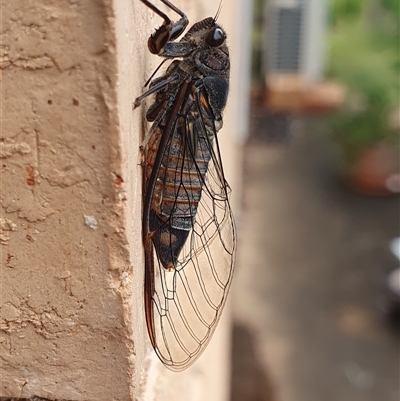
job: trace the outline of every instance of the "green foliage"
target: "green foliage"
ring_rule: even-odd
[[[389,104],[386,92],[383,87],[370,87],[367,97],[360,97],[352,104],[351,100],[345,106],[342,111],[332,118],[331,125],[333,129],[334,137],[342,146],[347,160],[354,160],[360,151],[376,143],[384,142],[391,143],[391,138],[394,133],[389,124],[388,119]]]
[[[390,128],[388,123],[390,111],[399,106],[400,81],[399,76],[400,65],[399,52],[399,15],[395,13],[399,7],[399,0],[367,0],[363,1],[349,0],[331,0],[334,25],[329,34],[331,49],[331,63],[329,71],[329,75],[345,84],[349,90],[349,98],[343,110],[334,117],[331,122],[335,137],[343,147],[348,159],[353,159],[360,149],[378,142],[390,140],[395,134]]]
[[[363,0],[330,0],[331,18],[332,24],[336,24],[343,19],[347,20],[359,16],[362,10],[363,4]]]
[[[332,23],[335,24],[341,21],[348,21],[359,17],[362,13],[372,2],[368,0],[330,0],[330,14]],[[398,22],[400,18],[400,0],[376,0],[373,2],[377,5],[382,7],[393,16]]]
[[[252,78],[253,82],[258,84],[258,85],[262,86],[264,79],[262,71],[262,63],[263,41],[263,14],[264,0],[254,0],[253,20],[252,43]]]
[[[331,48],[331,62],[328,74],[347,85],[351,91],[355,91],[368,92],[369,86],[386,88],[390,100],[393,104],[398,101],[399,85],[398,73],[399,57],[399,52],[393,37],[389,38],[380,32],[372,31],[365,16],[349,23],[340,21],[335,29],[331,31],[329,37]]]
[[[397,20],[400,18],[400,4],[399,0],[381,0],[382,5],[390,12],[392,13]]]

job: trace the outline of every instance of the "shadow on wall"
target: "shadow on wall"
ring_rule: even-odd
[[[253,335],[247,327],[238,323],[234,323],[232,341],[232,361],[231,384],[231,401],[276,401],[275,391],[264,367],[260,363],[257,353]]]

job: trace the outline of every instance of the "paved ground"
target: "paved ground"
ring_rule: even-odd
[[[259,115],[254,115],[255,131],[245,153],[245,189],[244,210],[239,231],[240,239],[238,263],[233,292],[233,300],[236,322],[233,335],[233,368],[232,401],[399,401],[399,349],[397,335],[385,322],[382,308],[384,297],[383,285],[385,273],[398,264],[388,247],[388,241],[399,234],[399,201],[397,197],[377,198],[360,196],[343,188],[336,175],[337,151],[324,130],[324,125],[317,122],[298,122],[289,130],[284,117],[278,123],[280,135],[270,135],[278,126],[272,126]]]

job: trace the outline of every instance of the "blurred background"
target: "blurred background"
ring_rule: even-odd
[[[399,301],[400,285],[398,236],[400,223],[399,192],[399,75],[400,71],[399,40],[400,2],[396,0],[253,0],[252,79],[249,134],[244,145],[243,210],[240,218],[238,259],[233,291],[234,326],[231,401],[399,401]]]

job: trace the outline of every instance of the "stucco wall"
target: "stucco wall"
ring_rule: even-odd
[[[147,38],[162,21],[138,0],[68,0],[15,0],[2,3],[1,23],[1,132],[0,155],[2,166],[0,180],[0,362],[0,396],[17,397],[39,396],[54,399],[99,401],[158,400],[226,400],[228,396],[230,337],[229,304],[210,346],[196,364],[183,373],[168,372],[150,349],[144,322],[143,299],[143,252],[141,242],[142,185],[139,147],[147,126],[143,121],[144,109],[132,110],[132,102],[142,91],[142,85],[160,60],[147,52]],[[236,119],[228,105],[225,117],[225,128],[220,134],[227,175],[235,195],[233,201],[237,209],[240,190],[240,148],[233,139]],[[191,22],[215,14],[218,5],[212,1],[174,1],[185,10]],[[229,31],[234,22],[232,2],[225,0],[220,20]]]
[[[116,89],[117,83],[116,39],[114,34],[115,18],[111,2],[94,0],[61,2],[16,0],[2,4],[2,128],[1,224],[2,232],[1,259],[1,345],[2,371],[1,396],[25,396],[36,395],[76,400],[128,399],[132,385],[128,380],[133,371],[133,361],[128,357],[134,353],[130,313],[131,303],[125,302],[124,287],[135,268],[140,267],[140,255],[134,266],[130,262],[125,227],[125,175],[122,171],[119,120]],[[136,221],[140,227],[140,201],[136,201],[138,213]]]

